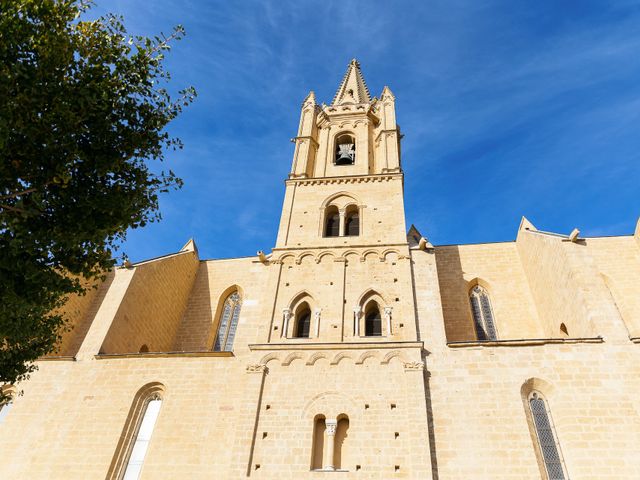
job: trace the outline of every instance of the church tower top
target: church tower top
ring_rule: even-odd
[[[395,114],[395,97],[389,88],[385,86],[378,98],[371,96],[357,59],[353,59],[349,63],[345,74],[330,105],[318,104],[314,93],[310,92],[302,103],[300,121],[297,135],[293,140],[296,145],[289,179],[298,179],[363,176],[397,173],[401,174],[400,157],[400,133]]]
[[[371,99],[369,91],[361,71],[359,62],[354,57],[349,64],[346,72],[332,102],[332,105],[339,105],[349,103],[357,104],[370,103]]]

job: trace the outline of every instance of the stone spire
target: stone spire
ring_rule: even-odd
[[[349,64],[346,72],[333,100],[331,105],[339,105],[347,103],[353,103],[357,104],[364,103],[369,103],[371,100],[370,93],[362,74],[358,61],[354,57]]]

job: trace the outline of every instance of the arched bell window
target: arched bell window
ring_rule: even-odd
[[[360,231],[359,224],[359,208],[355,205],[351,205],[346,209],[345,230],[345,236],[358,236]]]
[[[295,327],[294,336],[297,338],[309,338],[310,334],[311,320],[311,311],[309,305],[305,302],[299,306],[296,312],[295,317]]]
[[[488,292],[481,285],[477,285],[470,291],[470,302],[477,338],[480,341],[485,341],[497,340],[497,335],[493,313]]]
[[[355,138],[350,134],[345,133],[340,135],[336,138],[335,165],[351,165],[355,163]]]
[[[375,301],[371,301],[367,306],[365,312],[365,336],[382,336],[382,321],[380,313],[380,309]]]
[[[214,345],[214,351],[232,351],[241,307],[241,298],[238,292],[234,290],[226,299],[224,303],[220,319],[217,333]]]
[[[326,209],[325,218],[325,237],[338,237],[340,234],[340,217],[338,209],[336,206],[330,206]]]

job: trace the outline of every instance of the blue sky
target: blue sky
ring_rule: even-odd
[[[168,129],[186,144],[183,151],[169,154],[167,165],[186,181],[184,188],[161,197],[162,222],[129,233],[123,250],[135,261],[175,251],[194,236],[202,259],[254,255],[257,250],[269,251],[275,242],[286,177],[290,167],[301,102],[310,89],[315,91],[319,102],[330,102],[351,58],[357,57],[373,96],[388,84],[396,96],[398,121],[405,136],[402,144],[407,228],[412,223],[436,245],[514,240],[521,215],[527,216],[539,229],[568,233],[576,226],[587,236],[631,234],[640,213],[640,1],[399,1],[307,1],[99,0],[91,16],[107,11],[122,14],[131,33],[150,35],[168,31],[178,22],[186,27],[187,37],[174,45],[167,63],[175,90],[193,84],[199,97]]]

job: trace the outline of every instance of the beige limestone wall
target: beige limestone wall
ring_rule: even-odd
[[[467,341],[476,339],[469,301],[469,291],[478,281],[489,292],[499,339],[539,338],[545,336],[540,324],[529,286],[514,242],[485,244],[442,246],[436,247],[435,251],[444,320],[448,341]]]
[[[201,261],[198,267],[197,277],[187,303],[176,337],[175,348],[179,351],[200,351],[212,349],[219,318],[219,310],[226,297],[236,289],[242,296],[242,306],[234,346],[234,351],[246,351],[248,344],[266,340],[268,333],[268,321],[270,317],[269,300],[264,291],[268,275],[268,269],[254,257],[247,258]]]
[[[403,202],[403,182],[401,173],[392,175],[362,177],[357,179],[293,180],[287,181],[287,187],[276,248],[307,248],[399,244],[406,243],[406,231]],[[323,213],[322,208],[326,201],[339,194],[349,195],[354,198],[356,204],[362,205],[360,223],[360,235],[356,237],[339,237],[323,238]]]
[[[602,276],[604,283],[624,322],[630,336],[635,337],[640,336],[640,296],[639,291],[640,269],[640,249],[632,236],[589,238],[586,242],[589,254],[594,258],[597,270]]]
[[[61,339],[52,355],[69,356],[74,356],[79,348],[81,343],[84,338],[93,318],[91,314],[97,301],[107,286],[102,282],[85,283],[87,289],[84,295],[73,294],[68,297],[62,311],[67,322]],[[109,273],[105,284],[109,284],[113,274]]]
[[[189,251],[136,265],[133,269],[133,277],[128,287],[126,295],[120,305],[101,348],[101,353],[123,353],[138,352],[143,344],[151,351],[172,351],[174,344],[175,336],[195,278],[198,264],[197,252]]]

